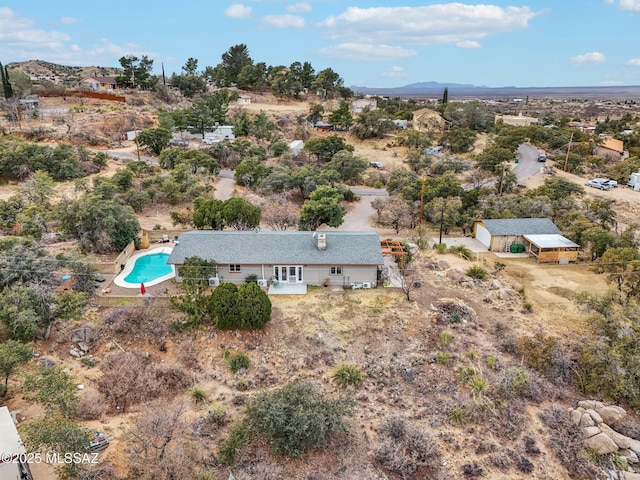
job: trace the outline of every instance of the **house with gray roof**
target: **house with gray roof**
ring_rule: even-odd
[[[311,285],[334,285],[347,286],[354,284],[376,285],[379,267],[384,264],[379,236],[374,232],[353,232],[331,231],[326,232],[278,231],[192,231],[181,234],[167,262],[178,267],[189,257],[195,256],[208,260],[213,260],[218,264],[217,275],[209,281],[214,286],[221,282],[244,283],[249,276],[256,276],[260,286],[303,285]],[[178,268],[177,280],[180,281]]]
[[[474,222],[474,237],[491,251],[503,252],[509,251],[511,244],[524,244],[524,235],[557,235],[561,233],[558,228],[549,218],[514,218],[512,219],[488,219],[478,220]]]

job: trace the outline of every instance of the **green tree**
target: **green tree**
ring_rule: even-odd
[[[126,85],[130,87],[134,87],[138,86],[143,89],[148,89],[154,86],[157,80],[152,74],[153,64],[153,60],[144,55],[140,58],[133,55],[128,55],[120,58],[119,61],[123,71],[121,75],[116,76],[115,80],[119,84]]]
[[[640,252],[635,248],[623,247],[625,248],[609,248],[597,261],[594,270],[598,273],[604,273],[608,282],[615,284],[619,292],[622,294],[626,305],[631,298],[637,298],[640,294]]]
[[[140,225],[134,211],[129,207],[121,204],[114,200],[107,200],[91,195],[68,204],[61,205],[57,215],[60,221],[60,228],[73,237],[80,240],[80,247],[84,252],[91,251],[98,253],[121,251],[130,242],[136,238],[140,230]]]
[[[234,175],[234,179],[237,184],[245,186],[252,186],[260,182],[264,178],[268,176],[271,170],[258,159],[254,157],[247,157],[237,166]]]
[[[0,345],[0,374],[5,375],[5,394],[9,378],[15,371],[18,366],[28,362],[33,356],[33,345],[13,340],[8,340]]]
[[[173,74],[171,78],[171,85],[176,88],[178,88],[183,95],[188,98],[191,98],[198,94],[206,92],[206,82],[201,76],[197,74],[197,70],[198,60],[192,57],[190,57],[182,68],[182,74],[180,75]]]
[[[264,435],[276,454],[298,457],[308,449],[326,446],[332,437],[345,431],[347,426],[343,418],[351,415],[354,408],[349,401],[328,399],[322,391],[310,383],[293,382],[279,389],[262,392],[252,399],[246,407],[247,421],[249,428],[255,433]]]
[[[9,74],[5,65],[4,68],[0,61],[0,82],[2,85],[4,99],[11,99],[14,95],[10,80]]]
[[[329,162],[323,166],[323,170],[331,169],[336,171],[340,175],[340,179],[345,183],[354,182],[358,180],[367,167],[368,163],[365,159],[354,156],[353,153],[346,150],[343,150],[336,153]]]
[[[173,307],[187,315],[187,320],[186,325],[189,327],[196,327],[201,325],[209,312],[209,300],[207,294],[209,278],[217,276],[217,263],[213,260],[206,260],[196,256],[192,256],[185,259],[183,264],[177,268],[177,275],[181,281],[180,286],[182,293],[171,297],[171,303]]]
[[[478,134],[471,129],[454,126],[447,131],[443,136],[441,141],[443,145],[448,147],[453,153],[465,153],[471,151],[474,145]]]
[[[258,227],[260,223],[261,211],[260,207],[249,202],[241,198],[231,198],[223,202],[222,209],[222,216],[226,226],[239,230],[250,230]]]
[[[444,106],[445,105],[448,103],[448,87],[445,87],[444,89],[443,96],[441,102]]]
[[[439,225],[439,243],[442,243],[442,235],[445,233],[458,222],[462,204],[460,198],[456,197],[435,197],[426,204],[426,210],[428,213],[431,220]]]
[[[238,76],[237,83],[238,88],[245,90],[254,90],[259,89],[266,83],[267,68],[265,62],[260,62],[254,65],[245,65],[240,72]]]
[[[351,131],[353,135],[362,140],[373,138],[383,138],[388,133],[397,129],[397,127],[386,115],[384,111],[380,110],[366,110],[359,114],[354,126]]]
[[[21,191],[22,195],[31,203],[40,206],[45,206],[49,205],[51,197],[55,194],[55,181],[45,172],[41,170],[38,170],[26,181],[22,184]]]
[[[195,227],[199,229],[210,228],[214,230],[221,230],[224,228],[225,224],[222,210],[224,202],[216,199],[196,199],[194,202],[193,223]]]
[[[337,171],[332,169],[322,170],[316,167],[304,166],[292,172],[293,185],[299,189],[302,197],[308,199],[315,190],[321,186],[336,186],[336,184],[340,182],[340,177]]]
[[[23,426],[26,437],[26,445],[30,451],[51,453],[55,452],[61,455],[61,459],[67,453],[88,453],[90,449],[90,443],[93,439],[92,431],[68,419],[57,416],[48,416],[44,419],[40,419]],[[61,465],[58,469],[58,478],[76,478],[81,467],[81,463],[70,462]]]
[[[348,130],[353,124],[353,117],[351,113],[350,106],[349,102],[345,101],[341,101],[337,109],[333,110],[328,117],[329,122],[339,129],[343,129]]]
[[[311,103],[309,106],[309,113],[306,118],[308,122],[315,124],[318,121],[322,120],[324,112],[324,108],[321,104]]]
[[[263,329],[269,321],[271,317],[272,306],[267,294],[254,282],[248,282],[238,286],[238,296],[236,305],[237,315],[240,321],[241,327],[247,329]]]
[[[149,149],[153,154],[158,155],[168,146],[172,136],[171,132],[163,128],[155,128],[151,129],[145,129],[138,133],[137,140],[140,145]]]
[[[263,140],[267,140],[271,139],[275,124],[272,122],[264,111],[260,111],[259,113],[255,115],[252,122],[249,130],[251,135],[252,135],[260,142]]]
[[[30,397],[42,405],[49,416],[53,416],[60,415],[66,418],[70,418],[74,414],[79,401],[78,391],[73,377],[62,369],[62,367],[55,366],[53,367],[40,367],[33,373],[26,375],[24,379],[24,385],[25,391],[29,392]]]
[[[337,135],[331,135],[326,138],[313,138],[306,142],[304,146],[304,150],[315,155],[321,161],[326,162],[330,160],[338,151],[345,150],[352,152],[355,150],[354,146],[347,144],[343,138]]]
[[[312,193],[309,200],[304,202],[300,215],[300,229],[314,231],[318,229],[322,224],[326,224],[331,227],[338,227],[343,223],[346,210],[340,203],[344,197],[336,188],[328,186],[321,186]]]
[[[253,61],[250,56],[248,48],[245,44],[238,44],[230,47],[227,51],[222,54],[221,58],[222,62],[213,69],[208,69],[208,74],[217,86],[222,87],[227,87],[237,83],[240,75],[244,67],[249,65],[253,65]]]
[[[222,330],[227,330],[237,328],[241,323],[236,305],[238,301],[238,288],[235,284],[228,282],[222,282],[219,286],[215,288],[208,300],[208,310],[210,318],[215,322],[217,327]]]

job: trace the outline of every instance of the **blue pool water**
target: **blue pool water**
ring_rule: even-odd
[[[171,265],[165,264],[170,254],[162,253],[156,253],[143,256],[136,259],[133,269],[130,274],[125,277],[126,282],[135,284],[149,282],[158,278],[172,273]]]

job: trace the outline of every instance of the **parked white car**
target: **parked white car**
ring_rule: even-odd
[[[608,179],[604,178],[596,178],[587,182],[586,185],[591,187],[596,188],[603,190],[608,190],[614,187],[616,185],[611,184],[612,181]]]

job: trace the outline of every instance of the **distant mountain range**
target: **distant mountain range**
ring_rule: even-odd
[[[521,98],[530,97],[540,97],[613,99],[621,98],[628,99],[640,98],[640,86],[604,86],[582,87],[518,87],[512,86],[498,87],[476,86],[471,84],[443,83],[431,81],[415,83],[399,87],[387,88],[380,88],[355,86],[349,87],[358,94],[387,96],[394,97],[430,97],[441,98],[446,86],[450,99],[457,97],[492,98],[517,97]]]

